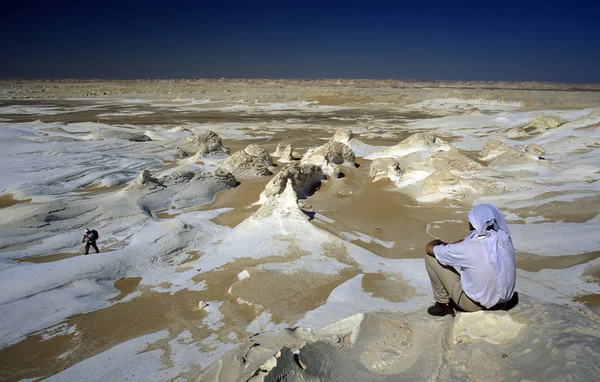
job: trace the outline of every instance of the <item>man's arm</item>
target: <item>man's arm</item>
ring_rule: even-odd
[[[443,245],[447,244],[438,239],[437,239],[428,243],[425,250],[427,254],[433,257],[435,257],[434,252],[434,247],[438,245]]]
[[[87,237],[88,236],[84,234],[83,236],[82,243],[84,243]]]

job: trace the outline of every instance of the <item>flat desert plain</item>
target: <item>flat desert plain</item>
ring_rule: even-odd
[[[591,381],[600,374],[600,85],[497,82],[442,82],[343,80],[222,80],[101,81],[0,81],[0,379],[35,381],[174,380],[235,381],[558,380]],[[516,251],[518,305],[509,311],[465,313],[440,318],[428,316],[425,309],[434,301],[423,261],[425,244],[436,237],[451,243],[468,235],[468,211],[478,203],[494,203],[507,219]],[[98,230],[100,253],[85,254],[81,241],[85,228]]]

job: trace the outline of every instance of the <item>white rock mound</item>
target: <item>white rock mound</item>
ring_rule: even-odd
[[[264,148],[253,144],[248,146],[243,150],[236,152],[224,161],[221,166],[222,169],[240,177],[259,177],[273,175],[268,168],[273,166],[272,160],[268,152]]]
[[[295,159],[293,155],[293,148],[291,144],[287,143],[279,143],[275,151],[270,156],[279,158],[279,162],[285,163],[290,162],[291,162]]]
[[[231,381],[277,380],[282,381],[377,381],[470,380],[485,381],[508,380],[574,380],[581,381],[596,380],[600,358],[597,350],[600,325],[596,314],[590,309],[580,311],[560,305],[527,300],[509,312],[491,312],[459,313],[455,319],[440,319],[428,317],[423,310],[408,314],[371,312],[352,316],[319,330],[304,329],[300,327],[256,334],[197,375],[198,380],[214,382]]]
[[[149,170],[145,169],[140,173],[139,177],[134,180],[130,185],[126,187],[126,190],[154,190],[158,188],[162,188],[166,187],[162,181],[152,176]]]
[[[399,180],[402,176],[404,172],[401,168],[399,163],[396,159],[392,158],[378,158],[371,162],[369,171],[369,175],[373,178],[373,182],[386,177],[390,178],[393,182]]]
[[[389,147],[366,156],[365,159],[372,160],[382,158],[393,157],[393,158],[406,156],[416,152],[424,151],[432,153],[442,151],[448,151],[452,149],[452,146],[442,139],[430,133],[418,133],[412,135],[396,145]]]
[[[454,344],[481,340],[495,345],[506,344],[518,336],[520,332],[526,325],[516,321],[511,317],[509,313],[502,311],[479,311],[470,313],[458,313],[454,321],[452,340]]]
[[[310,164],[303,165],[298,163],[295,163],[284,166],[269,182],[261,194],[259,203],[263,203],[269,198],[275,195],[281,194],[290,180],[291,185],[296,193],[298,198],[305,198],[309,196],[314,188],[319,185],[321,181],[326,178],[320,167]]]
[[[487,161],[491,167],[521,165],[526,164],[545,159],[543,156],[546,152],[544,148],[537,144],[533,143],[526,146],[511,146],[496,140],[491,140],[486,143],[483,150],[479,154],[481,160]]]
[[[484,182],[477,180],[476,175],[485,167],[467,157],[453,146],[430,134],[416,134],[401,143],[403,148],[394,147],[389,152],[403,155],[391,158],[377,158],[371,164],[370,175],[376,180],[387,176],[405,193],[413,197],[420,202],[437,202],[445,199],[462,200],[483,191],[486,187]],[[405,150],[407,146],[412,150]]]
[[[479,158],[484,161],[489,161],[503,154],[511,149],[510,146],[500,141],[494,139],[487,141],[483,149],[479,154]]]
[[[370,154],[379,151],[384,147],[369,145],[356,138],[351,130],[347,128],[340,128],[336,130],[333,136],[330,140],[330,142],[339,142],[344,144],[348,146],[354,153],[357,156],[363,157]]]
[[[186,137],[187,143],[195,148],[195,151],[187,154],[193,155],[194,153],[201,157],[206,156],[210,154],[228,154],[230,150],[223,146],[222,140],[220,136],[214,132],[210,130],[205,130],[194,136]],[[186,149],[184,146],[184,150]]]
[[[562,125],[567,122],[559,115],[539,115],[533,120],[527,123],[524,128],[527,129],[534,129],[540,132],[544,131],[547,129],[551,129],[556,128]]]
[[[468,181],[449,171],[440,170],[425,178],[422,184],[421,189],[416,198],[418,202],[438,202],[447,199],[462,200],[473,194],[480,193],[479,182],[472,180]]]
[[[338,165],[350,165],[354,166],[356,157],[353,151],[346,145],[337,141],[333,141],[316,148],[313,148],[306,152],[301,160],[301,164],[306,165],[312,164],[321,167],[324,173],[337,178],[340,175],[341,171]]]
[[[522,126],[515,127],[507,131],[507,137],[512,139],[527,138],[533,135],[541,134],[542,133],[549,129],[554,129],[561,126],[567,122],[559,115],[539,115],[534,119]]]
[[[158,178],[152,176],[148,170],[144,170],[137,179],[123,190],[140,198],[138,204],[145,210],[149,212],[163,211],[172,208],[185,208],[210,202],[218,192],[238,186],[236,178],[230,173],[222,170],[211,172],[178,171]]]

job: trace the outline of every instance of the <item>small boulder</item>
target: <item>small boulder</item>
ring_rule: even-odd
[[[539,115],[539,116],[525,125],[525,129],[534,129],[539,131],[543,131],[547,129],[551,129],[556,128],[562,125],[567,122],[559,115]]]
[[[490,140],[486,142],[483,150],[479,154],[480,159],[486,161],[493,159],[498,156],[510,150],[510,146],[504,143],[497,140]]]
[[[400,167],[400,163],[393,158],[378,158],[371,162],[369,173],[374,182],[382,178],[387,177],[391,179],[400,179],[404,171]]]
[[[293,153],[293,148],[291,144],[283,143],[279,143],[274,153],[271,154],[272,157],[278,157],[280,162],[290,162],[294,160]]]
[[[152,176],[149,170],[146,169],[141,172],[139,177],[132,182],[127,188],[128,189],[149,190],[153,190],[159,188],[166,188],[162,181]]]
[[[503,153],[497,156],[490,162],[490,166],[501,166],[520,165],[546,159],[541,156],[546,153],[545,149],[536,144],[530,144],[527,146],[518,146],[510,147]]]
[[[152,141],[152,139],[148,136],[144,134],[138,134],[140,135],[136,135],[130,138],[129,141],[136,142],[145,142]]]
[[[539,159],[543,158],[542,157],[546,152],[544,148],[537,144],[533,143],[526,146],[525,150],[528,154],[533,156]]]
[[[330,142],[338,142],[343,143],[347,145],[354,137],[352,130],[348,128],[340,128],[338,129],[337,129],[333,136],[330,140]]]
[[[309,196],[311,192],[326,177],[320,167],[312,164],[302,165],[298,163],[293,163],[282,168],[280,172],[273,177],[266,186],[264,191],[261,193],[260,198],[261,203],[271,196],[282,193],[285,190],[288,179],[291,181],[291,185],[299,198],[305,198]]]
[[[222,169],[240,177],[255,177],[268,176],[273,174],[269,171],[269,167],[273,165],[271,157],[265,149],[257,145],[250,145],[243,150],[237,152],[225,160],[221,166]]]
[[[340,142],[333,141],[316,148],[311,149],[307,151],[301,160],[301,164],[313,164],[319,166],[325,174],[338,177],[341,173],[337,165],[346,164],[355,165],[355,156],[353,151],[346,145]]]
[[[205,156],[209,154],[225,154],[229,153],[229,149],[225,148],[219,135],[214,132],[209,130],[205,130],[194,136],[186,138],[188,142],[192,145],[197,148],[197,154],[200,156]]]

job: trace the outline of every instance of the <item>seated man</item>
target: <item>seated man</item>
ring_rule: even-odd
[[[450,304],[450,298],[459,309],[469,312],[491,309],[501,309],[513,296],[515,286],[516,270],[514,250],[508,227],[499,210],[494,205],[482,204],[474,207],[468,215],[470,232],[464,240],[450,244],[437,240],[431,241],[426,248],[425,264],[429,275],[436,303],[428,309],[428,313],[435,316],[442,316],[455,313]]]

